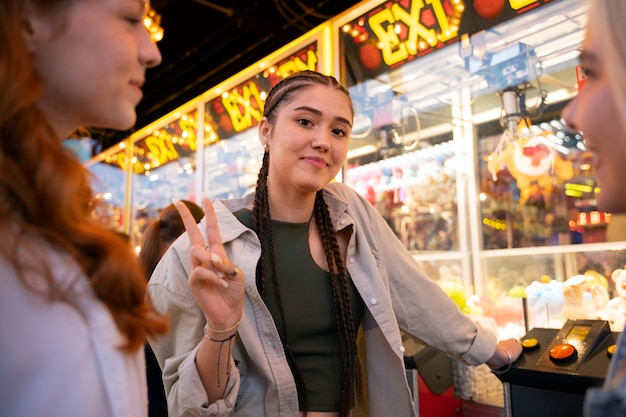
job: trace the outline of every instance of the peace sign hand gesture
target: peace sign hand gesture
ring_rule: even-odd
[[[244,273],[233,262],[228,259],[223,246],[218,223],[213,205],[207,197],[203,197],[202,203],[205,214],[205,220],[207,243],[205,243],[199,224],[197,224],[188,208],[180,201],[175,201],[174,204],[181,216],[191,244],[192,271],[189,277],[189,286],[196,301],[204,313],[209,328],[217,330],[236,328],[243,314],[244,287]]]

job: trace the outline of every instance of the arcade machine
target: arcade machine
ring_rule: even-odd
[[[527,333],[523,340],[524,352],[508,371],[497,376],[504,384],[506,415],[516,417],[548,417],[562,416],[573,417],[582,416],[584,397],[587,388],[601,386],[607,373],[611,355],[617,340],[617,334],[611,333],[608,322],[599,320],[568,320],[561,329],[534,328]],[[518,132],[518,128],[525,120],[539,116],[546,108],[546,89],[539,88],[538,105],[529,109],[526,105],[526,93],[534,79],[539,84],[541,76],[541,64],[531,46],[519,42],[509,44],[494,51],[487,51],[485,34],[480,32],[461,40],[460,55],[464,60],[468,73],[481,75],[501,98],[502,110],[501,124],[504,130],[500,144],[494,152],[498,153],[503,145],[515,142],[520,150],[533,139],[532,133],[524,135],[523,130]]]
[[[522,339],[523,353],[507,372],[499,374],[498,378],[504,383],[505,403],[506,415],[514,417],[549,417],[562,416],[573,417],[582,416],[584,396],[588,388],[602,386],[619,333],[611,333],[607,320],[568,320],[561,329],[533,328]]]

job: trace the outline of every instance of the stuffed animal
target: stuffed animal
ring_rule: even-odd
[[[496,149],[490,156],[488,160],[488,170],[496,182],[498,173],[506,168],[515,179],[520,192],[519,206],[523,206],[530,200],[542,198],[546,205],[551,205],[554,182],[557,178],[561,182],[571,179],[574,175],[572,163],[562,157],[552,148],[546,145],[547,140],[542,135],[523,135],[514,139],[509,132],[505,131]]]
[[[462,311],[466,312],[466,304],[467,298],[463,284],[461,282],[454,280],[448,279],[446,280],[438,281],[439,285],[443,290],[457,305]]]
[[[604,308],[599,311],[596,318],[608,321],[612,332],[619,332],[623,331],[626,324],[626,269],[617,269],[613,271],[611,278],[615,284],[615,290],[616,294],[614,298],[610,299],[604,307]]]
[[[548,279],[538,281],[533,281],[526,289],[529,328],[537,327],[560,328],[565,323],[561,319],[561,315],[565,302],[563,292],[563,283],[559,281]]]
[[[562,313],[563,319],[596,319],[599,311],[605,307],[609,299],[608,291],[604,287],[592,274],[579,274],[568,279],[564,282],[563,287],[564,307]]]

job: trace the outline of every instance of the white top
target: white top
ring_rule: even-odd
[[[124,417],[147,416],[147,394],[143,348],[130,355],[117,348],[125,340],[118,330],[108,309],[95,295],[89,282],[76,263],[64,253],[56,251],[47,244],[22,238],[19,246],[22,254],[41,271],[29,271],[25,276],[40,289],[44,280],[40,267],[52,272],[55,280],[70,289],[67,301],[51,301],[23,286],[12,264],[0,255],[0,274],[2,285],[0,292],[0,416],[23,417],[45,416],[50,417]],[[23,244],[31,245],[34,249],[26,256]]]

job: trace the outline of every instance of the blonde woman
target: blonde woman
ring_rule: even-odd
[[[593,165],[601,191],[598,195],[598,208],[613,213],[626,213],[626,193],[624,189],[624,163],[626,159],[626,79],[624,71],[626,67],[626,27],[623,22],[626,17],[626,2],[611,0],[592,0],[590,6],[586,35],[582,45],[581,59],[587,78],[584,86],[575,99],[571,101],[563,111],[562,117],[569,127],[582,133],[587,147],[593,154]],[[601,416],[606,417],[626,415],[626,343],[622,332],[603,389],[589,389],[585,402],[585,416],[590,417]]]

